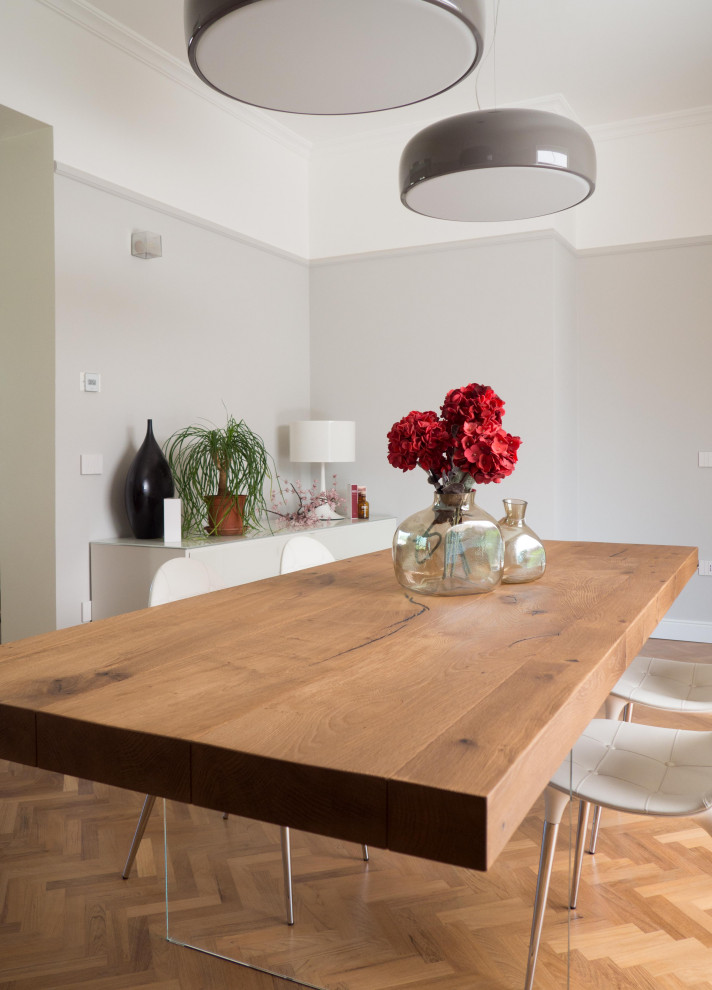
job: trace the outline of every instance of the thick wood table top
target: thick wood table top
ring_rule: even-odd
[[[488,869],[627,664],[633,659],[695,570],[698,552],[694,548],[549,542],[545,577],[529,585],[504,585],[487,595],[445,598],[410,596],[396,583],[388,550],[8,644],[0,648],[0,757],[234,813],[479,869]]]

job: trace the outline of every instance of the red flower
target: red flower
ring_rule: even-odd
[[[448,485],[459,486],[459,491],[468,484],[463,476],[468,475],[478,484],[499,482],[514,471],[521,439],[506,432],[501,424],[504,411],[504,401],[488,386],[472,383],[447,393],[441,409],[442,417],[431,411],[423,412],[413,411],[393,426],[388,434],[388,461],[405,472],[419,466],[431,474],[430,480],[441,492]]]
[[[504,407],[504,403],[498,395],[488,386],[472,383],[459,389],[450,390],[441,409],[443,419],[451,426],[461,425],[468,421],[473,421],[484,423],[492,420],[501,424]]]
[[[438,474],[449,467],[449,462],[445,458],[446,451],[451,444],[450,432],[433,411],[420,412],[413,411],[398,422],[394,424],[388,434],[388,460],[391,465],[404,471],[412,470],[419,465],[426,471]]]
[[[522,440],[508,433],[494,421],[482,425],[471,421],[464,424],[454,454],[454,465],[472,476],[476,483],[498,483],[513,472],[517,459],[517,452]]]

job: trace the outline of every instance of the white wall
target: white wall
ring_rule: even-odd
[[[709,385],[712,350],[710,315],[712,308],[712,239],[706,243],[592,254],[579,259],[580,389],[579,425],[580,471],[579,499],[580,537],[586,539],[699,546],[702,559],[712,559],[712,469],[698,468],[698,450],[712,450],[712,391]],[[712,641],[712,578],[695,576],[669,613],[668,634],[686,639]]]
[[[569,251],[554,234],[541,234],[444,247],[370,255],[363,258],[313,264],[312,270],[311,333],[312,404],[315,416],[357,420],[357,462],[336,468],[340,478],[367,485],[371,514],[390,513],[401,519],[429,503],[433,492],[420,468],[404,474],[388,465],[386,433],[394,422],[413,409],[437,411],[449,389],[474,381],[491,385],[506,402],[505,428],[523,438],[518,465],[510,479],[478,489],[478,503],[497,518],[502,516],[502,497],[525,497],[529,502],[529,523],[542,537],[574,537],[575,515],[560,498],[575,487],[575,444],[572,450],[567,440],[576,427],[575,327],[570,274],[572,262]]]
[[[53,125],[56,160],[234,229],[305,258],[308,250],[308,149],[260,115],[210,91],[187,67],[126,37],[82,6],[56,0],[2,0],[2,30],[6,42],[0,65],[0,91],[4,105]],[[176,17],[181,17],[180,3],[176,5]]]
[[[598,160],[598,180],[595,196],[577,208],[576,246],[582,249],[703,236],[712,233],[712,186],[708,180],[712,158],[712,107],[699,110],[592,129]]]
[[[57,620],[59,627],[80,622],[80,603],[89,599],[89,540],[131,534],[122,502],[125,473],[143,437],[150,417],[159,443],[177,429],[199,419],[224,423],[225,407],[261,435],[270,451],[278,455],[283,439],[279,427],[309,412],[308,271],[306,264],[263,250],[58,174],[55,180],[56,222],[56,414]],[[130,256],[130,232],[144,229],[162,233],[164,257],[148,261]],[[103,476],[79,476],[80,453],[103,453]],[[80,371],[101,373],[101,393],[80,392]]]
[[[22,115],[0,112],[0,132],[10,135],[0,141],[0,213],[2,220],[0,243],[0,600],[3,642],[54,629],[55,612],[54,469],[54,289],[52,129]]]

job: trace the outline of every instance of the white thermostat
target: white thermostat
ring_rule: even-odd
[[[99,392],[101,389],[101,377],[99,373],[82,372],[80,375],[80,387],[83,391],[92,392]]]

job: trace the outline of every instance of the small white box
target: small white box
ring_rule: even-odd
[[[131,236],[131,250],[132,256],[146,260],[162,257],[162,239],[160,234],[155,233],[148,231],[141,231],[139,232],[133,232]]]
[[[164,542],[169,543],[181,543],[182,510],[182,503],[180,498],[166,498],[164,501]]]

